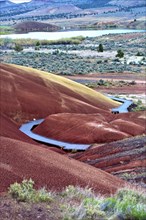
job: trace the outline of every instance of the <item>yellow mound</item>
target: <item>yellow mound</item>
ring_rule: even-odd
[[[110,107],[115,107],[120,105],[119,103],[110,99],[104,95],[85,86],[73,81],[61,76],[56,75],[43,71],[38,70],[28,67],[20,66],[13,64],[8,64],[10,65],[20,69],[32,74],[37,75],[42,78],[46,85],[46,86],[50,86],[50,84],[51,82],[59,84],[66,87],[76,93],[90,101],[96,102],[103,103],[103,105]]]

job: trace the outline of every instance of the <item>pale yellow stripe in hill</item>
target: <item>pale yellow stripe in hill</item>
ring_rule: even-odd
[[[118,102],[114,101],[100,93],[87,87],[83,85],[66,78],[62,76],[60,76],[50,73],[43,71],[28,67],[21,66],[13,64],[8,64],[14,67],[18,68],[27,72],[30,73],[37,75],[47,82],[47,80],[49,85],[50,83],[48,82],[54,82],[64,86],[75,92],[76,92],[84,97],[88,98],[90,100],[95,100],[96,102],[101,101],[105,103],[108,103],[114,107],[118,106],[121,104]]]

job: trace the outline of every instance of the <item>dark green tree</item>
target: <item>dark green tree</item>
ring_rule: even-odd
[[[15,44],[14,50],[18,52],[22,51],[23,49],[23,47],[21,45],[17,44]]]
[[[138,51],[136,55],[137,56],[143,56],[143,53]]]
[[[41,42],[37,41],[35,46],[40,46],[40,43]]]
[[[123,58],[124,56],[124,52],[120,49],[118,50],[117,51],[116,57]]]
[[[99,43],[98,52],[103,52],[103,46],[104,45],[100,44]]]

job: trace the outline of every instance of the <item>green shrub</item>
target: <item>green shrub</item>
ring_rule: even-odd
[[[144,106],[138,106],[134,107],[133,111],[135,112],[140,111],[146,111],[146,107]]]
[[[87,197],[89,198],[94,196],[94,192],[93,194],[92,189],[87,187],[83,189],[83,188],[76,186],[77,187],[70,185],[68,186],[63,190],[61,194],[63,197],[72,198],[77,198],[82,199]]]
[[[31,179],[29,180],[23,180],[22,183],[15,183],[9,186],[9,191],[10,195],[18,201],[27,202],[49,202],[53,200],[55,203],[57,202],[62,218],[62,220],[115,220],[119,219],[128,220],[146,220],[146,194],[140,189],[135,189],[126,187],[121,189],[115,194],[108,197],[101,197],[100,195],[96,195],[90,188],[83,188],[76,186],[69,185],[60,193],[53,195],[44,188],[40,190],[34,190],[34,183]]]
[[[143,194],[143,192],[139,192],[133,189],[129,189],[123,188],[125,189],[120,189],[115,196],[105,199],[104,203],[108,205],[105,207],[104,211],[108,211],[114,214],[113,215],[117,214],[115,213],[120,213],[124,218],[126,220],[126,219],[133,220],[142,220],[146,219],[146,195]]]
[[[40,50],[40,47],[39,46],[35,46],[35,50],[38,50],[36,51]]]
[[[136,107],[135,107],[131,110],[135,112],[140,111],[145,111],[146,109],[146,105],[145,107],[140,99],[136,102],[135,103]]]
[[[22,51],[23,49],[23,47],[21,45],[17,44],[15,44],[14,50],[18,52]]]
[[[143,56],[144,54],[143,53],[138,51],[136,54],[136,56]]]
[[[40,45],[40,42],[38,40],[35,45],[37,47],[41,46]]]
[[[73,204],[69,203],[64,206],[62,210],[63,212],[64,219],[73,220],[107,220],[105,212],[101,211],[98,207],[97,204],[91,201],[88,202],[87,201],[85,205],[84,202],[82,202],[79,204]]]
[[[98,52],[103,52],[103,46],[104,45],[100,44],[99,43]]]
[[[97,85],[104,86],[105,85],[105,81],[101,79],[97,82]]]
[[[63,198],[65,202],[62,210],[64,214],[65,219],[74,220],[98,220],[96,219],[104,220],[108,219],[113,220],[117,219],[130,220],[142,220],[146,219],[146,195],[142,192],[144,191],[139,191],[134,189],[126,188],[121,189],[114,195],[110,197],[106,198],[101,197],[94,194],[90,195],[89,197],[87,193],[86,194],[85,192],[83,197],[83,193],[79,193],[84,189],[76,187],[72,186],[68,186],[65,191],[67,196]],[[66,198],[71,198],[67,201]],[[78,201],[79,202],[74,202],[74,201]]]
[[[83,204],[86,211],[86,214],[88,218],[91,218],[96,219],[96,217],[100,218],[100,219],[104,217],[105,220],[106,215],[104,211],[100,210],[100,203],[101,201],[97,199],[99,198],[87,198],[83,200]]]
[[[117,52],[116,57],[123,58],[124,57],[124,53],[120,48]]]
[[[11,185],[10,184],[9,190],[9,194],[18,201],[27,202],[45,202],[50,201],[52,200],[51,195],[45,189],[45,188],[38,190],[38,191],[34,189],[34,180],[33,182],[30,178],[29,180],[23,180],[22,183],[17,183],[17,182]]]

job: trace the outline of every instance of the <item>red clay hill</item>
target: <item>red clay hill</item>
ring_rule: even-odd
[[[1,121],[0,131],[0,192],[4,192],[10,184],[16,181],[20,181],[24,178],[32,178],[35,182],[37,187],[46,186],[47,188],[59,190],[68,185],[92,186],[97,191],[106,194],[116,191],[121,186],[125,184],[123,181],[105,172],[73,159],[69,159],[67,155],[63,155],[52,151],[52,147],[41,145],[30,139],[19,131],[20,124],[25,122],[34,118],[41,118],[56,113],[68,112],[71,113],[98,113],[103,111],[108,112],[110,107],[117,106],[118,104],[103,97],[97,97],[101,94],[87,90],[83,86],[83,89],[77,84],[63,78],[35,70],[30,68],[26,68],[13,65],[1,64],[0,79],[1,84],[0,115],[0,123]],[[105,110],[101,110],[102,105]]]
[[[93,149],[90,149],[85,152],[79,153],[74,154],[76,155],[71,155],[71,157],[88,164],[101,169],[107,172],[127,180],[133,182],[139,182],[142,186],[146,186],[146,136],[136,136],[138,137],[134,137],[127,139],[123,140],[102,145],[103,146],[97,146],[95,145]]]
[[[145,124],[146,120],[142,117],[142,113],[139,114],[131,113],[120,115],[113,115],[110,113],[106,114],[103,110],[103,114],[85,114],[67,113],[53,114],[47,117],[44,122],[43,122],[33,130],[35,132],[43,136],[49,137],[55,139],[73,143],[101,143],[110,142],[127,138],[132,136],[141,135],[146,133]]]
[[[62,155],[56,152],[52,146],[47,146],[41,145],[32,140],[18,130],[21,124],[33,119],[46,118],[44,122],[38,128],[38,132],[49,136],[50,128],[51,124],[53,138],[60,138],[64,140],[82,142],[98,142],[100,136],[101,142],[105,142],[107,136],[109,141],[122,139],[129,136],[144,133],[144,125],[145,119],[143,113],[135,114],[122,114],[118,116],[111,114],[111,108],[116,107],[120,104],[111,100],[99,93],[79,84],[65,78],[30,68],[8,64],[1,64],[0,79],[1,96],[0,103],[0,133],[1,137],[0,142],[0,192],[6,191],[8,186],[15,181],[20,181],[24,178],[33,178],[37,187],[43,186],[47,186],[47,188],[60,189],[68,185],[72,185],[90,186],[104,194],[113,192],[121,186],[125,184],[125,182],[114,176],[89,165],[73,159],[69,159],[67,155]],[[129,133],[126,126],[132,126],[135,132]],[[61,134],[64,128],[64,135]],[[124,121],[127,125],[123,125]],[[64,138],[68,135],[68,139]],[[58,132],[54,133],[55,129]],[[110,138],[109,131],[111,135]],[[61,152],[61,150],[56,151]]]
[[[1,98],[0,103],[1,109],[1,113],[3,113],[16,122],[16,123],[21,124],[26,121],[35,118],[44,118],[52,114],[61,113],[78,113],[83,114],[104,113],[110,113],[110,109],[119,105],[119,103],[113,101],[101,94],[84,86],[72,81],[65,78],[30,68],[26,67],[22,67],[10,64],[1,64],[1,70],[0,74],[1,80]]]

